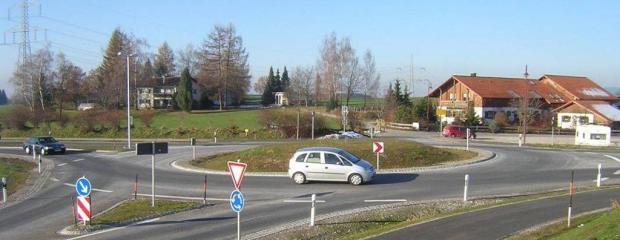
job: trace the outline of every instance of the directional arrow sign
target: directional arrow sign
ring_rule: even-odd
[[[230,173],[234,185],[236,189],[240,189],[239,188],[243,179],[244,173],[247,166],[248,165],[244,163],[228,161],[227,163],[228,165],[228,169]]]
[[[83,197],[90,195],[91,191],[91,185],[89,181],[89,180],[84,177],[80,177],[76,182],[75,186],[78,196]]]
[[[384,142],[373,142],[373,152],[376,153],[384,153]]]

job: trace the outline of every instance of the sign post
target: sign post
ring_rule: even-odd
[[[380,153],[384,153],[384,142],[373,142],[373,152],[376,153],[377,159],[377,170],[379,170],[380,166],[380,160],[379,162],[380,157]]]
[[[467,202],[468,188],[469,179],[469,175],[467,173],[465,176],[464,192],[463,197],[463,201],[466,202]]]
[[[2,182],[0,183],[2,188],[3,196],[3,203],[6,203],[7,201],[7,191],[6,184],[7,186],[6,179],[5,177],[2,177]]]
[[[193,156],[193,160],[196,160],[196,138],[191,138],[190,143],[191,147],[192,145]]]
[[[312,140],[314,140],[314,133],[315,117],[315,113],[313,110],[311,114],[312,120],[312,129],[311,133],[312,137]]]
[[[245,201],[243,194],[239,191],[247,165],[246,163],[228,161],[227,163],[228,167],[235,189],[231,194],[230,199],[230,205],[232,210],[237,213],[237,239],[240,240],[240,212],[243,210]]]
[[[168,142],[152,142],[150,143],[140,143],[136,144],[136,155],[151,155],[151,163],[152,167],[151,171],[152,177],[152,198],[151,204],[153,208],[155,205],[155,165],[154,167],[155,161],[155,154],[168,154]]]
[[[91,202],[90,195],[92,188],[92,186],[89,180],[83,176],[76,181],[75,186],[76,192],[78,196],[76,199],[77,211],[77,215],[78,219],[83,221],[85,226],[88,220],[90,223],[91,213]]]
[[[571,179],[569,185],[569,202],[568,211],[567,222],[567,226],[570,227],[571,221],[572,208],[573,196],[573,185],[574,175],[574,171],[571,171]]]
[[[466,131],[466,150],[469,151],[469,141],[471,132],[470,128],[467,128]]]

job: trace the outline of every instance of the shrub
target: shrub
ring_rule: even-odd
[[[147,111],[142,111],[139,115],[140,119],[142,123],[145,127],[150,127],[151,122],[156,113],[154,110],[145,110]]]
[[[263,111],[261,112],[259,121],[268,128],[277,129],[284,138],[296,137],[297,125],[297,111],[283,110],[272,110],[270,111]],[[312,129],[311,114],[310,112],[300,112],[299,131],[300,137],[307,137],[311,136]],[[315,131],[326,129],[326,122],[323,116],[317,114],[315,117]]]
[[[27,107],[19,105],[17,105],[12,107],[12,108],[4,118],[3,120],[7,126],[7,127],[18,130],[24,130],[28,128],[26,124],[31,117],[31,113]]]
[[[501,131],[501,129],[500,125],[495,122],[492,122],[488,124],[489,131],[492,133],[497,133]]]
[[[89,110],[85,111],[80,111],[73,121],[75,125],[79,127],[81,133],[88,133],[95,132],[96,128],[99,123],[100,112],[96,110]]]
[[[508,120],[507,116],[505,112],[497,112],[494,117],[494,122],[497,127],[502,128],[508,125]]]
[[[403,123],[410,123],[415,122],[416,118],[414,115],[411,107],[407,105],[401,105],[396,108],[395,114],[395,118],[396,122]]]
[[[103,124],[108,125],[106,126],[114,132],[115,132],[119,131],[121,127],[121,122],[123,118],[123,113],[119,111],[106,111],[104,112],[100,112],[102,113],[102,117],[101,119]]]
[[[339,107],[340,105],[337,99],[331,98],[328,102],[326,106],[326,109],[328,112],[335,109]]]

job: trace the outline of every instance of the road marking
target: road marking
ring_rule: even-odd
[[[59,166],[64,166],[68,164],[69,163],[63,163],[56,165],[58,166],[61,167]]]
[[[601,178],[601,182],[604,181],[608,180],[610,178],[606,177],[602,177],[604,178]],[[596,179],[592,181],[594,182],[598,181],[596,180]]]
[[[95,191],[108,193],[112,193],[114,191],[101,189],[93,188],[92,187],[92,191]],[[68,183],[64,183],[62,184],[67,186],[74,187],[76,186],[73,184]]]
[[[126,226],[113,228],[96,232],[89,234],[84,235],[68,239],[69,240],[74,240],[88,237],[92,236],[109,232],[119,230],[132,226],[139,225],[156,221],[157,221],[161,218],[155,218],[153,219],[146,220],[139,222],[134,223]]]
[[[156,195],[158,194],[154,195],[159,198],[181,199],[192,200],[202,200],[205,198],[199,197],[190,197],[182,196],[164,195]],[[228,198],[208,198],[205,200],[218,201],[230,201],[230,199]],[[153,195],[151,194],[138,193],[137,195],[140,196],[146,196],[150,197]]]
[[[0,147],[0,149],[22,149],[22,147]]]
[[[363,201],[367,203],[378,202],[405,202],[408,200],[404,199],[386,199],[382,200],[365,200]]]
[[[616,175],[619,175],[620,174],[620,170],[618,170],[612,174]]]
[[[58,182],[59,180],[57,178],[52,177],[49,179],[55,182]]]
[[[73,162],[78,162],[86,159],[77,159],[72,161]]]
[[[620,159],[616,157],[609,155],[603,155],[614,160],[618,162],[620,162]]]
[[[288,203],[309,203],[313,201],[311,200],[283,200],[283,202]],[[321,203],[325,203],[327,201],[323,200],[315,200],[315,202]]]

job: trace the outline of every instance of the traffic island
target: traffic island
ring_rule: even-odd
[[[137,199],[135,200],[125,200],[98,214],[93,217],[91,222],[85,225],[80,221],[76,221],[73,225],[66,227],[58,233],[62,235],[78,235],[92,232],[109,228],[119,227],[131,225],[144,221],[171,214],[213,206],[209,204],[204,205],[202,201],[186,201],[170,200],[156,199],[155,203],[155,207],[151,207],[151,199]]]
[[[15,158],[0,157],[0,178],[4,178],[6,181],[6,186],[4,186],[7,191],[7,196],[10,197],[24,186],[26,185],[36,165],[32,162]],[[3,205],[4,200],[2,192],[3,190],[3,184],[0,179],[0,205]]]
[[[362,158],[367,160],[376,167],[376,155],[373,151],[373,140],[316,140],[294,141],[285,143],[265,145],[242,151],[218,154],[199,158],[189,162],[188,166],[181,166],[199,169],[207,169],[217,171],[227,171],[227,161],[235,160],[239,159],[243,162],[248,164],[248,172],[257,173],[263,173],[286,172],[288,169],[288,162],[297,149],[308,147],[317,147],[317,146],[342,148]],[[435,147],[411,141],[407,141],[391,139],[381,140],[385,144],[385,152],[380,155],[380,169],[405,169],[421,167],[436,166],[447,163],[457,162],[467,160],[477,157],[479,153],[475,151],[468,151],[464,149]]]

